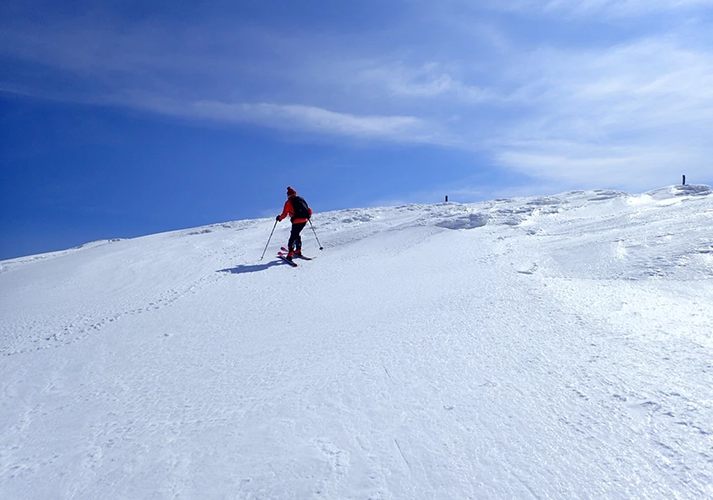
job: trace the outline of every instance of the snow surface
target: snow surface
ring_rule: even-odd
[[[279,224],[265,259],[259,260],[272,227],[272,219],[248,220],[133,239],[98,242],[71,250],[0,262],[0,499],[713,499],[713,196],[708,185],[669,187],[639,195],[602,190],[467,204],[414,205],[318,213],[312,221],[325,251],[321,252],[308,225],[303,234],[306,254],[318,257],[293,269],[272,256],[288,239],[288,223]]]

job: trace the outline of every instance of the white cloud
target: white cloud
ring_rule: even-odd
[[[492,9],[510,11],[527,12],[561,13],[571,15],[583,15],[600,14],[616,16],[632,16],[643,15],[653,12],[678,11],[682,10],[709,7],[713,6],[713,0],[515,0],[508,2],[502,2],[494,1],[488,4]]]
[[[375,139],[402,142],[442,143],[445,139],[438,131],[438,126],[427,121],[413,116],[385,115],[359,115],[337,112],[313,106],[292,104],[282,105],[271,103],[229,103],[211,100],[204,100],[193,102],[185,102],[143,93],[130,93],[125,95],[112,97],[107,104],[121,104],[158,113],[187,119],[262,126],[267,128],[304,134],[315,134],[346,137],[357,139]]]
[[[506,151],[500,154],[498,159],[502,164],[531,177],[556,182],[562,185],[576,187],[599,185],[632,188],[638,184],[661,185],[676,183],[684,161],[688,168],[692,168],[691,161],[696,159],[694,155],[683,154],[679,151],[672,151],[665,148],[614,147],[559,143],[560,144],[542,144],[524,151]]]
[[[249,104],[244,103],[234,104],[212,101],[199,101],[192,106],[192,110],[199,116],[216,120],[259,124],[275,128],[298,130],[367,138],[389,138],[398,140],[423,141],[429,139],[428,127],[425,121],[414,117],[404,116],[361,116],[345,113],[340,113],[312,106],[298,105],[279,105],[267,103]]]
[[[660,145],[612,147],[605,145],[592,145],[557,143],[553,144],[541,144],[522,151],[505,151],[498,156],[499,162],[513,170],[554,186],[559,186],[555,190],[589,187],[593,186],[618,188],[634,192],[679,182],[682,174],[686,174],[689,182],[710,182],[711,164],[705,158],[711,154],[710,149],[687,145],[666,144]]]
[[[680,47],[674,41],[643,40],[606,50],[582,52],[551,50],[534,69],[543,75],[538,84],[542,90],[541,101],[548,105],[546,111],[560,118],[577,116],[600,133],[625,129],[629,132],[679,124],[713,120],[713,57],[708,53]]]
[[[680,46],[673,40],[642,40],[605,50],[577,51],[546,49],[532,59],[522,75],[538,74],[539,78],[521,89],[521,100],[531,108],[527,117],[520,118],[502,137],[496,157],[500,164],[540,179],[557,179],[566,184],[592,185],[605,180],[615,186],[632,185],[650,179],[665,183],[673,182],[684,167],[704,178],[710,169],[708,158],[713,157],[713,147],[707,133],[713,126],[713,55]]]
[[[448,0],[444,3],[408,2],[419,7],[415,23],[394,27],[394,33],[344,37],[294,31],[290,34],[262,27],[235,26],[214,18],[197,20],[188,27],[111,21],[107,26],[80,18],[30,30],[0,19],[0,57],[34,67],[34,77],[3,75],[0,91],[36,95],[59,100],[129,107],[187,119],[260,126],[319,140],[323,137],[433,144],[490,153],[496,163],[546,182],[594,182],[602,175],[622,183],[655,170],[665,177],[676,155],[700,169],[713,154],[707,134],[713,126],[713,75],[712,34],[700,24],[675,27],[666,33],[641,28],[637,35],[617,32],[577,37],[567,29],[552,35],[539,27],[542,12],[554,19],[576,15],[579,28],[605,30],[611,15],[690,13],[713,5],[713,0],[543,0],[479,3]],[[502,16],[494,10],[516,10],[521,18],[511,26],[512,16]]]
[[[409,67],[402,63],[371,68],[362,72],[362,79],[366,82],[383,86],[388,93],[396,97],[435,98],[442,97],[468,104],[476,104],[500,99],[492,90],[486,87],[465,84],[441,68],[440,64],[432,62],[424,64],[419,67]]]

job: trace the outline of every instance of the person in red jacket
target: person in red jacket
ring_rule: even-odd
[[[305,200],[298,195],[294,188],[287,186],[287,200],[284,205],[282,213],[276,217],[276,221],[280,221],[289,216],[291,216],[292,228],[288,244],[288,252],[287,259],[291,261],[294,255],[300,256],[302,243],[300,234],[306,225],[312,215],[312,211]]]

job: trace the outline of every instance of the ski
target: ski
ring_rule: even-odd
[[[287,258],[282,252],[278,252],[278,257],[288,264],[292,266],[293,267],[298,267],[298,264]]]
[[[311,257],[307,257],[300,254],[295,254],[293,257],[299,258],[305,260],[313,260],[313,258]],[[289,250],[284,247],[283,247],[280,249],[284,252],[289,252]]]

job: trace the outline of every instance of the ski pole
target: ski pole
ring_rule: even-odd
[[[316,232],[312,224],[310,219],[308,219],[309,222],[316,239],[318,243],[320,252],[322,249],[323,251],[323,247],[322,247],[316,234]]]
[[[265,254],[268,247],[278,221],[276,220],[269,237],[267,243],[260,260],[262,260]]]

